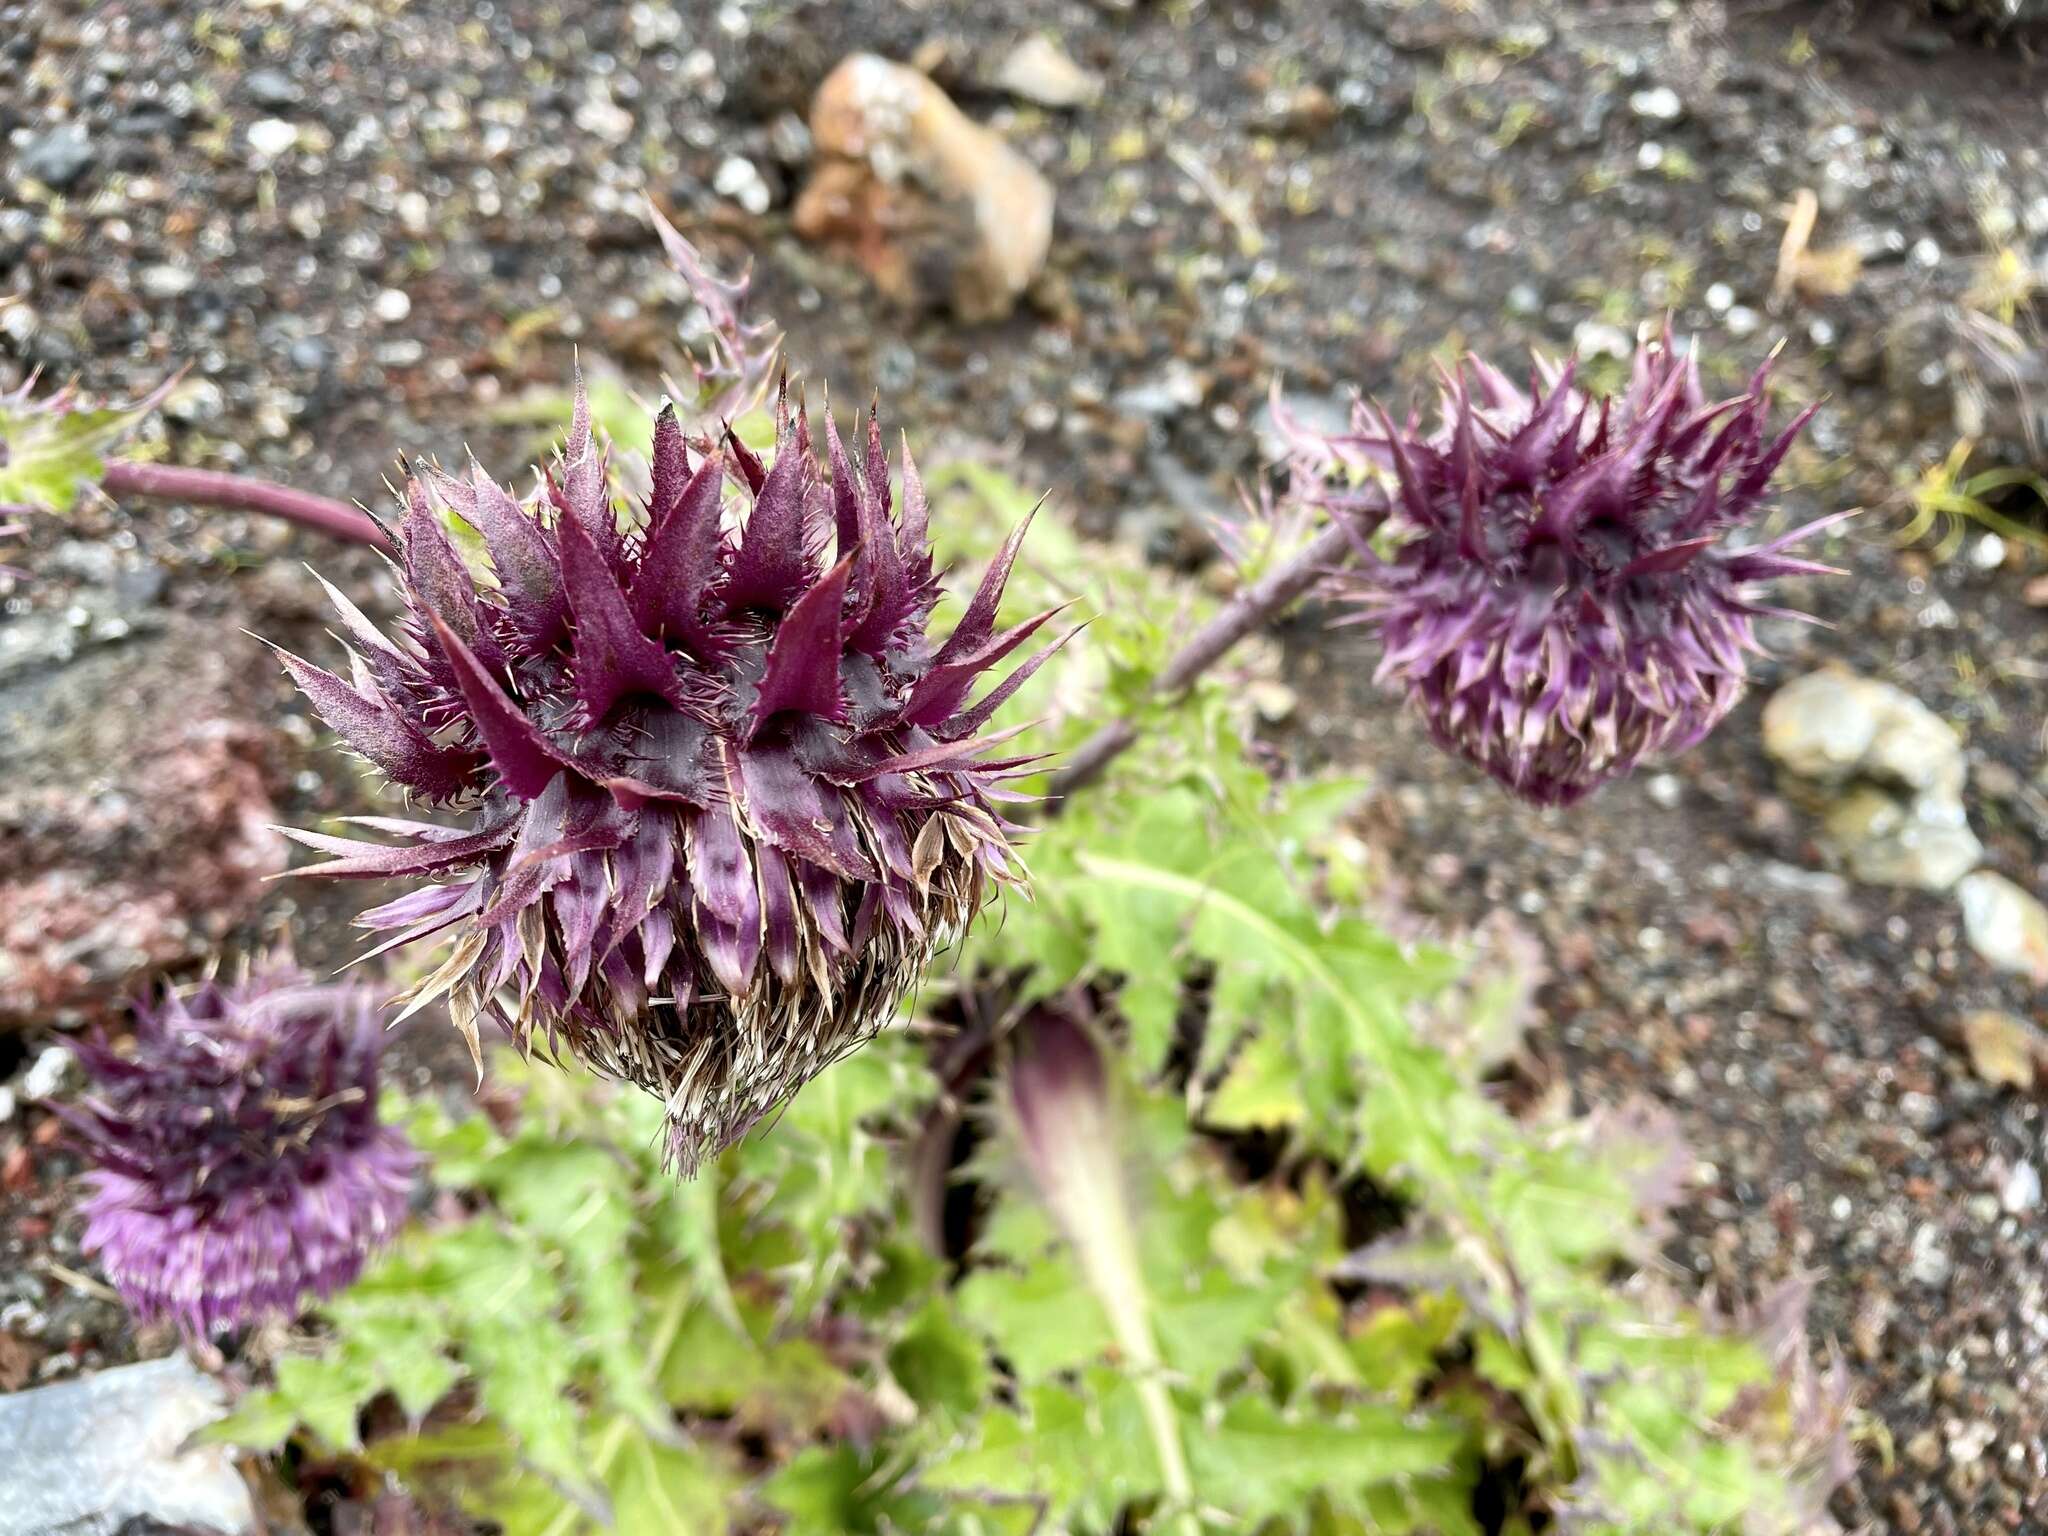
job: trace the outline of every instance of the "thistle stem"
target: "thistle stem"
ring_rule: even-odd
[[[310,492],[231,472],[116,459],[108,462],[98,484],[108,495],[180,500],[221,509],[249,511],[270,515],[337,538],[388,550],[391,544],[378,523],[360,508]]]
[[[1152,697],[1166,702],[1186,692],[1203,674],[1249,633],[1265,624],[1306,593],[1323,573],[1347,559],[1355,539],[1369,536],[1374,518],[1365,526],[1348,530],[1334,522],[1280,565],[1238,593],[1188,640],[1153,681]],[[1057,815],[1068,795],[1099,778],[1113,760],[1137,741],[1141,730],[1136,717],[1126,716],[1103,725],[1076,750],[1053,779],[1044,801],[1047,816]]]

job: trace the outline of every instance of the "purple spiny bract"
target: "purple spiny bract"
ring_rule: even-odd
[[[357,1277],[368,1254],[388,1241],[403,1222],[416,1156],[400,1134],[378,1122],[376,1073],[383,1040],[372,998],[361,988],[311,985],[290,967],[273,966],[238,985],[207,984],[137,1010],[134,1050],[124,1055],[95,1040],[78,1046],[94,1088],[66,1117],[92,1165],[87,1177],[85,1244],[140,1321],[170,1320],[195,1339],[246,1325],[268,1315],[293,1316],[309,1298],[328,1296]]]
[[[1000,631],[996,611],[1023,529],[1008,539],[948,638],[927,638],[936,599],[924,493],[906,452],[898,510],[875,414],[857,463],[828,421],[830,483],[820,475],[805,416],[781,400],[772,465],[731,436],[690,442],[671,411],[656,426],[649,501],[626,518],[580,396],[567,447],[532,499],[522,504],[479,470],[464,480],[430,471],[409,483],[398,574],[409,614],[394,637],[340,602],[358,652],[348,681],[289,655],[285,663],[324,720],[415,799],[465,807],[464,828],[375,819],[398,845],[294,833],[334,859],[310,871],[332,876],[437,878],[361,919],[403,942],[436,934],[451,947],[411,1003],[444,993],[474,1050],[480,1017],[660,1095],[668,1109],[671,1157],[691,1170],[884,1023],[939,947],[961,931],[992,887],[1021,873],[994,803],[1022,760],[988,761],[984,724],[1054,647],[1047,647],[974,702],[975,681],[1043,626],[1050,613]],[[450,542],[447,513],[476,532],[490,569],[483,577]]]
[[[1639,349],[1625,393],[1597,403],[1573,387],[1574,367],[1538,362],[1527,394],[1476,357],[1444,384],[1439,427],[1430,434],[1357,406],[1351,433],[1319,438],[1289,424],[1297,493],[1343,520],[1385,514],[1399,541],[1385,559],[1363,548],[1333,583],[1385,645],[1377,677],[1400,685],[1438,742],[1534,804],[1568,805],[1653,754],[1682,750],[1699,742],[1741,697],[1755,616],[1782,611],[1756,605],[1756,585],[1788,574],[1831,570],[1782,552],[1834,518],[1827,518],[1755,547],[1729,545],[1726,535],[1761,518],[1772,477],[1811,411],[1767,440],[1766,362],[1744,395],[1712,405],[1703,398],[1695,358],[1677,353],[1668,335]]]

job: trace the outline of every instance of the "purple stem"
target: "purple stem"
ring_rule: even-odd
[[[392,544],[376,521],[359,508],[316,494],[230,472],[115,459],[108,462],[98,484],[111,497],[133,496],[178,500],[221,509],[250,511],[274,516],[340,539],[388,550]]]
[[[1187,691],[1206,671],[1251,631],[1264,625],[1307,592],[1324,573],[1345,561],[1357,540],[1369,537],[1378,518],[1369,518],[1366,525],[1347,529],[1334,522],[1285,562],[1237,594],[1187,641],[1155,679],[1152,690],[1154,698],[1167,701]],[[1129,716],[1106,723],[1079,747],[1053,779],[1044,801],[1046,815],[1057,815],[1066,796],[1099,778],[1111,762],[1139,739],[1139,724]]]

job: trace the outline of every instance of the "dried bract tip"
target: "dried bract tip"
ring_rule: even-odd
[[[236,986],[211,982],[137,1011],[133,1052],[121,1054],[100,1041],[82,1042],[78,1054],[93,1082],[92,1092],[65,1116],[88,1158],[85,1243],[139,1321],[171,1320],[191,1338],[227,1331],[271,1315],[292,1316],[310,1299],[327,1296],[356,1278],[370,1252],[389,1241],[403,1222],[416,1155],[398,1132],[379,1123],[377,1070],[383,1039],[373,1001],[363,988],[313,985],[288,966],[275,966]]]
[[[1759,586],[1787,574],[1833,572],[1784,552],[1835,518],[1823,519],[1758,546],[1729,543],[1731,533],[1757,524],[1767,507],[1771,480],[1812,410],[1767,436],[1766,363],[1743,396],[1713,404],[1703,397],[1695,358],[1677,351],[1668,334],[1638,350],[1629,387],[1617,398],[1595,401],[1573,387],[1574,367],[1538,362],[1526,392],[1477,357],[1445,382],[1435,431],[1357,407],[1351,433],[1322,437],[1293,428],[1294,493],[1341,520],[1384,516],[1400,542],[1385,559],[1364,548],[1335,581],[1385,645],[1377,676],[1401,688],[1441,746],[1478,765],[1519,796],[1536,804],[1567,805],[1650,756],[1696,745],[1741,697],[1756,617],[1785,611],[1757,604]]]
[[[765,403],[778,373],[783,333],[773,319],[745,319],[751,274],[735,279],[721,278],[710,269],[694,246],[651,203],[648,210],[668,257],[687,284],[710,325],[710,358],[692,363],[695,374],[690,424],[716,428],[723,422],[734,421]]]

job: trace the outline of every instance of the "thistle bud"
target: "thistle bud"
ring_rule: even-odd
[[[400,1134],[378,1122],[377,1071],[383,1038],[373,1002],[361,988],[313,985],[290,967],[275,966],[233,986],[212,982],[137,1010],[134,1049],[124,1055],[97,1041],[81,1042],[78,1053],[94,1087],[66,1117],[87,1158],[84,1243],[139,1321],[169,1320],[195,1339],[247,1325],[266,1315],[292,1316],[311,1298],[328,1296],[357,1277],[367,1256],[401,1227],[416,1156]]]
[[[1844,513],[1752,546],[1730,540],[1767,510],[1771,480],[1812,410],[1767,438],[1766,361],[1742,396],[1709,405],[1692,355],[1679,355],[1668,334],[1638,351],[1627,390],[1597,403],[1574,386],[1575,366],[1538,361],[1527,393],[1477,357],[1445,380],[1436,430],[1357,407],[1350,433],[1321,438],[1290,426],[1297,493],[1341,520],[1385,516],[1399,543],[1385,556],[1363,547],[1334,583],[1385,646],[1377,678],[1401,688],[1437,742],[1534,804],[1568,805],[1652,755],[1685,750],[1701,741],[1740,699],[1757,616],[1807,617],[1757,603],[1759,585],[1793,573],[1838,573],[1784,552]]]
[[[361,918],[399,943],[436,936],[448,949],[410,1004],[444,994],[475,1051],[479,1019],[647,1089],[666,1102],[672,1160],[691,1171],[884,1023],[942,945],[960,933],[994,887],[1019,878],[999,783],[1029,760],[990,758],[989,719],[1058,645],[1047,646],[975,700],[976,681],[1040,630],[1051,611],[1001,630],[996,615],[1023,529],[1006,542],[949,636],[928,633],[936,599],[924,491],[906,450],[897,506],[878,418],[870,412],[861,454],[850,456],[828,418],[829,481],[820,473],[805,415],[781,398],[773,460],[765,463],[733,436],[694,438],[665,410],[651,446],[651,497],[628,516],[579,395],[567,446],[532,498],[518,500],[479,470],[463,479],[429,471],[409,482],[397,567],[408,615],[390,636],[336,596],[356,648],[347,679],[289,655],[284,662],[326,723],[412,798],[460,808],[461,826],[372,818],[395,844],[293,833],[333,858],[308,873],[430,882]],[[452,519],[476,532],[489,569],[467,563],[448,534]]]

